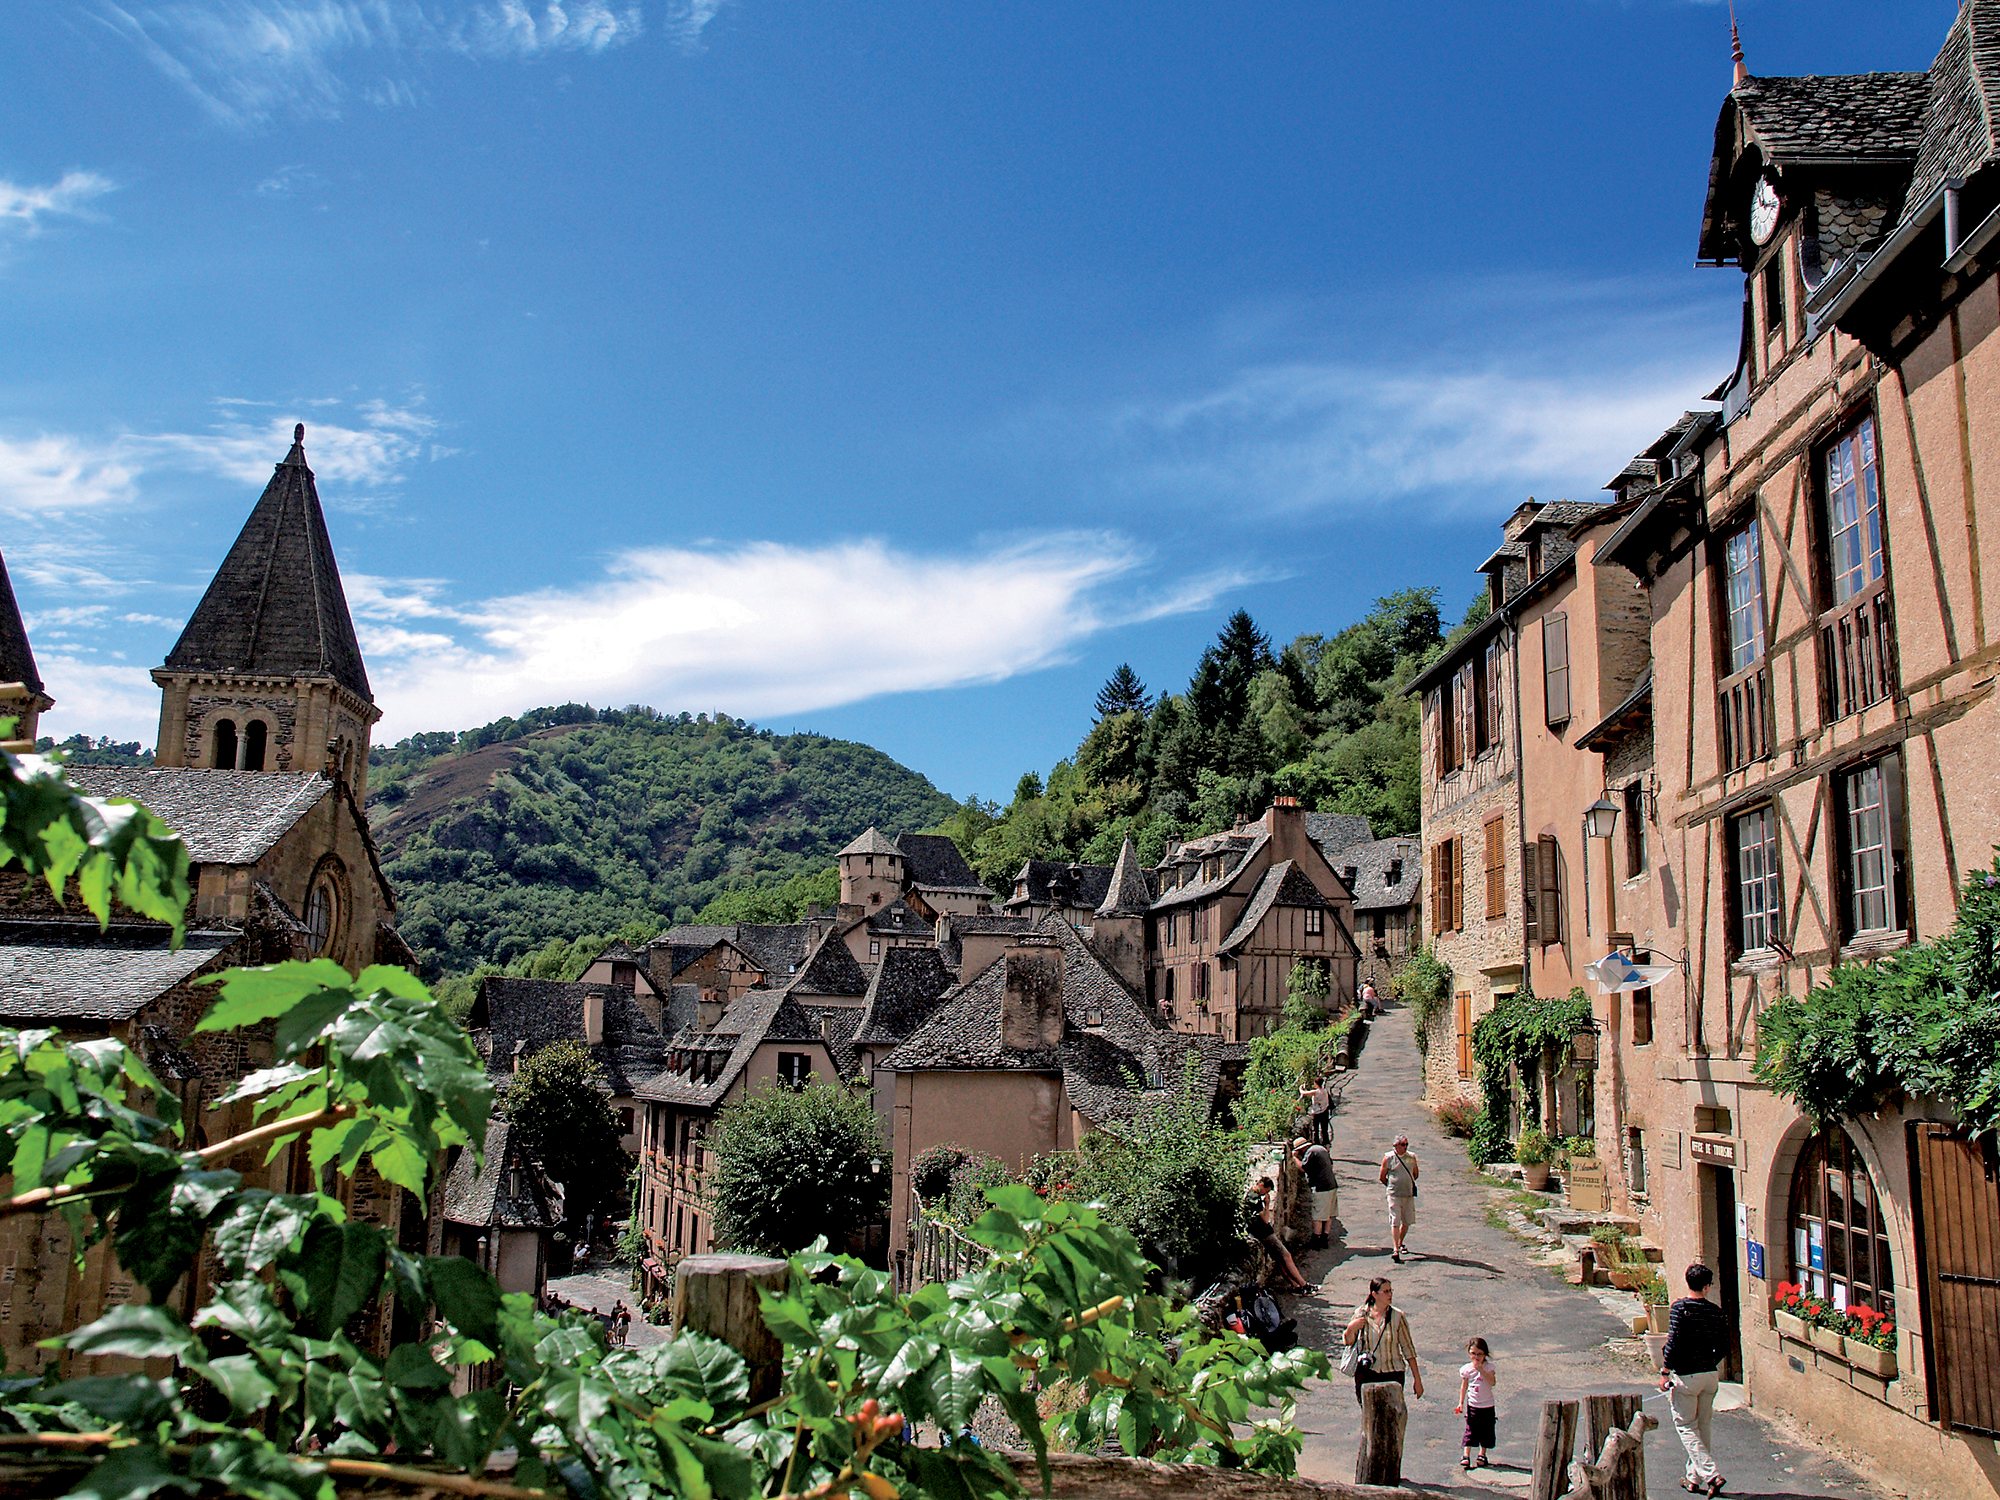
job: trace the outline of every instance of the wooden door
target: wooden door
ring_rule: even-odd
[[[1918,1200],[1918,1247],[1933,1417],[1942,1424],[1961,1431],[2000,1437],[2000,1179],[1991,1138],[1981,1148],[1951,1126],[1917,1121],[1910,1126]]]
[[[1467,991],[1459,991],[1456,996],[1456,1033],[1458,1074],[1460,1078],[1470,1078],[1473,1073],[1471,994]]]

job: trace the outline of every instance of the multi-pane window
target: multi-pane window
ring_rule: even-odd
[[[1545,674],[1545,722],[1552,727],[1567,722],[1571,715],[1569,658],[1566,614],[1551,614],[1543,620],[1544,670]]]
[[[1769,949],[1780,939],[1781,895],[1778,862],[1777,822],[1774,809],[1768,805],[1740,814],[1731,820],[1731,842],[1734,864],[1738,952],[1749,953]]]
[[[1322,934],[1324,927],[1324,909],[1317,907],[1307,907],[1305,911],[1304,927],[1307,935],[1315,936]]]
[[[1889,1314],[1895,1309],[1895,1284],[1888,1234],[1877,1192],[1864,1162],[1846,1133],[1834,1128],[1814,1138],[1805,1146],[1793,1175],[1790,1202],[1791,1278],[1842,1309],[1859,1303]]]
[[[1907,872],[1901,846],[1900,789],[1894,760],[1875,760],[1840,774],[1838,781],[1843,822],[1843,875],[1846,937],[1904,929],[1907,923],[1902,901]]]
[[[1828,549],[1828,577],[1832,603],[1838,607],[1883,576],[1883,537],[1874,425],[1872,419],[1865,419],[1836,440],[1827,451],[1825,475]]]
[[[807,1082],[810,1070],[810,1054],[794,1052],[779,1052],[777,1059],[777,1074],[779,1083],[786,1087],[803,1088]]]
[[[1765,610],[1759,526],[1754,520],[1729,535],[1724,544],[1725,599],[1728,651],[1727,675],[1738,673],[1760,661],[1765,653]]]

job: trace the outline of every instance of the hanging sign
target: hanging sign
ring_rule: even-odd
[[[1728,1136],[1697,1133],[1689,1137],[1688,1150],[1689,1156],[1697,1161],[1716,1166],[1734,1168],[1737,1164],[1736,1140]]]

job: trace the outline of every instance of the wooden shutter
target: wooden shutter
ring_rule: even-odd
[[[1463,1079],[1471,1077],[1473,1072],[1471,1001],[1470,991],[1459,991],[1456,996],[1456,1035],[1458,1076]]]
[[[1454,690],[1461,763],[1469,763],[1478,752],[1475,672],[1473,662],[1469,660],[1456,672]]]
[[[1531,942],[1538,941],[1540,932],[1539,871],[1539,843],[1529,842],[1522,845],[1522,880],[1524,931],[1526,939]]]
[[[1543,624],[1546,723],[1553,726],[1567,721],[1571,717],[1570,681],[1566,615],[1558,613],[1545,617]]]
[[[1990,1151],[1982,1151],[1946,1125],[1914,1121],[1920,1246],[1925,1256],[1919,1269],[1928,1344],[1935,1370],[1931,1393],[1935,1419],[1952,1429],[2000,1437],[2000,1189]]]
[[[1554,835],[1543,835],[1538,839],[1539,919],[1539,941],[1546,946],[1563,941],[1565,925],[1562,903],[1561,858],[1559,845]]]
[[[1451,874],[1452,878],[1451,893],[1451,916],[1453,930],[1462,930],[1464,923],[1464,841],[1462,837],[1452,839]]]
[[[1485,915],[1488,920],[1504,917],[1506,908],[1504,847],[1505,829],[1504,818],[1497,817],[1484,824],[1485,842],[1485,884],[1486,904]]]
[[[1487,744],[1496,746],[1500,743],[1504,728],[1504,714],[1502,704],[1502,645],[1496,638],[1486,649],[1484,679],[1486,732]]]

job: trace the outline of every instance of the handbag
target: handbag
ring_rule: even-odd
[[[1344,1345],[1339,1365],[1340,1373],[1349,1376],[1357,1375],[1373,1367],[1376,1349],[1387,1332],[1388,1323],[1385,1318],[1382,1333],[1377,1335],[1374,1347],[1366,1346],[1365,1340],[1368,1329],[1366,1321],[1352,1343]]]

